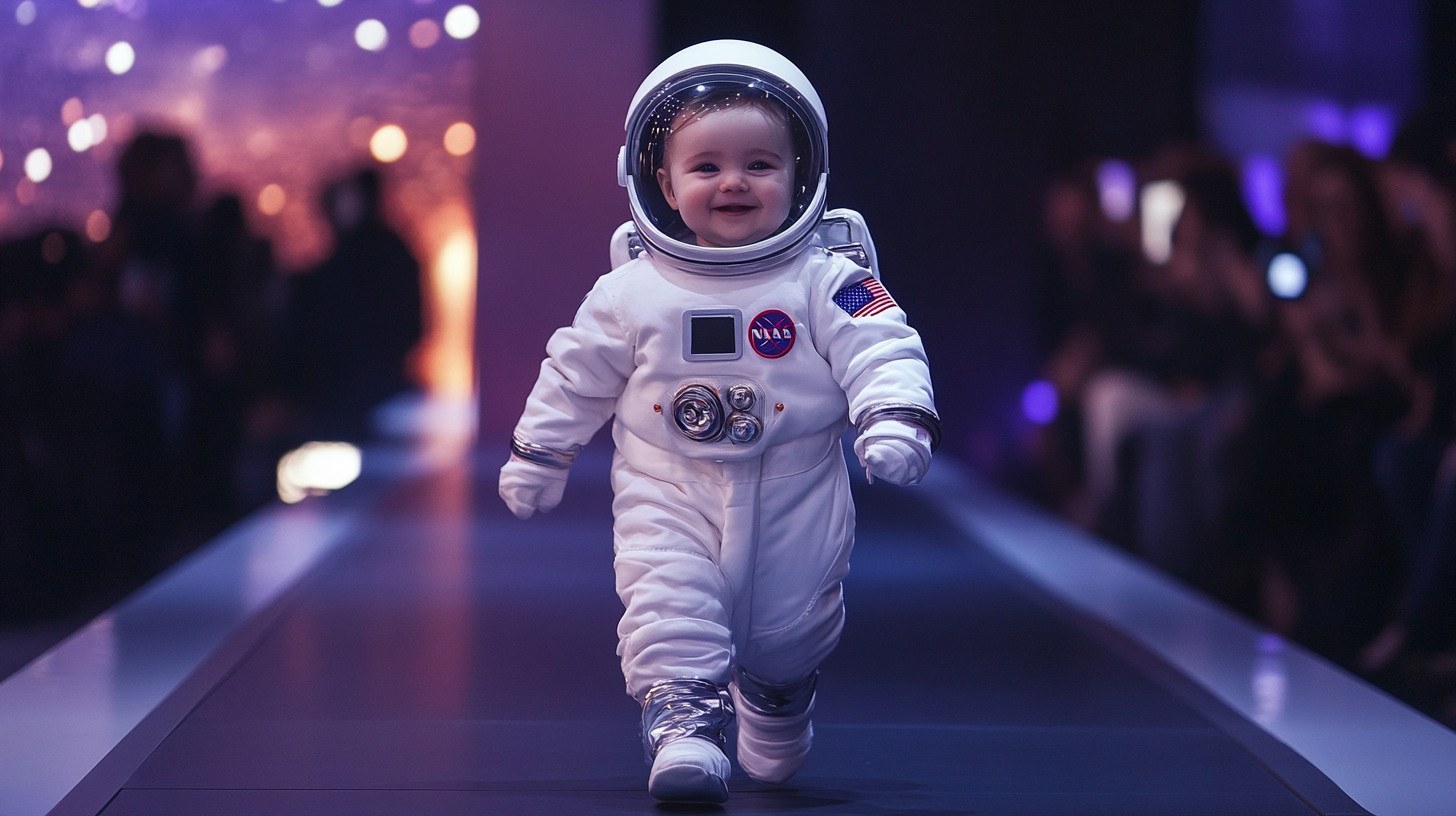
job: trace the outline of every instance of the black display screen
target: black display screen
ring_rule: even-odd
[[[708,316],[691,316],[690,354],[697,355],[735,354],[737,350],[736,343],[735,318],[730,315],[712,315]]]

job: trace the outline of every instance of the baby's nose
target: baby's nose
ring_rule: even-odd
[[[723,173],[720,177],[720,190],[725,192],[746,190],[748,186],[746,178],[743,174],[731,171]]]

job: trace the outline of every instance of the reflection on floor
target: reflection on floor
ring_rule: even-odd
[[[614,651],[619,604],[613,591],[607,453],[590,449],[579,462],[562,508],[524,523],[512,518],[494,494],[494,452],[374,488],[346,526],[327,526],[332,545],[273,569],[276,578],[318,564],[295,586],[252,591],[255,610],[237,620],[220,648],[148,714],[64,801],[57,812],[122,814],[661,813],[647,796],[635,705],[624,693]],[[850,618],[841,647],[824,667],[814,753],[790,786],[771,789],[736,775],[726,812],[1065,814],[1289,814],[1366,812],[1310,764],[1137,639],[1093,618],[1014,568],[935,504],[942,492],[859,485],[859,539],[847,591]],[[145,634],[120,627],[112,633],[114,661],[149,642]],[[350,488],[317,504],[347,506]]]

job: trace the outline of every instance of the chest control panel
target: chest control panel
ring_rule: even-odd
[[[687,361],[720,361],[740,359],[743,353],[740,340],[744,332],[744,320],[741,310],[729,307],[712,307],[687,310],[682,315],[682,347],[683,359]]]

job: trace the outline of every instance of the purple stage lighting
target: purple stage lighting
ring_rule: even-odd
[[[1286,216],[1283,204],[1283,175],[1278,161],[1269,155],[1253,155],[1244,160],[1242,171],[1242,190],[1245,202],[1255,223],[1264,234],[1272,236],[1283,234],[1286,224]]]
[[[1349,135],[1351,144],[1371,159],[1383,159],[1387,153],[1394,135],[1395,123],[1395,115],[1391,108],[1381,105],[1364,105],[1351,111],[1349,117]]]
[[[1021,405],[1023,414],[1027,420],[1037,425],[1045,425],[1054,420],[1058,412],[1058,398],[1055,387],[1046,380],[1036,380],[1027,385],[1021,396]]]
[[[1100,163],[1096,173],[1100,204],[1103,214],[1110,220],[1117,223],[1125,222],[1133,213],[1137,191],[1135,174],[1131,166],[1124,160],[1110,159]]]
[[[1309,134],[1325,141],[1338,144],[1345,142],[1347,137],[1346,120],[1343,110],[1338,104],[1329,100],[1317,100],[1308,104],[1305,109],[1305,125]]]

